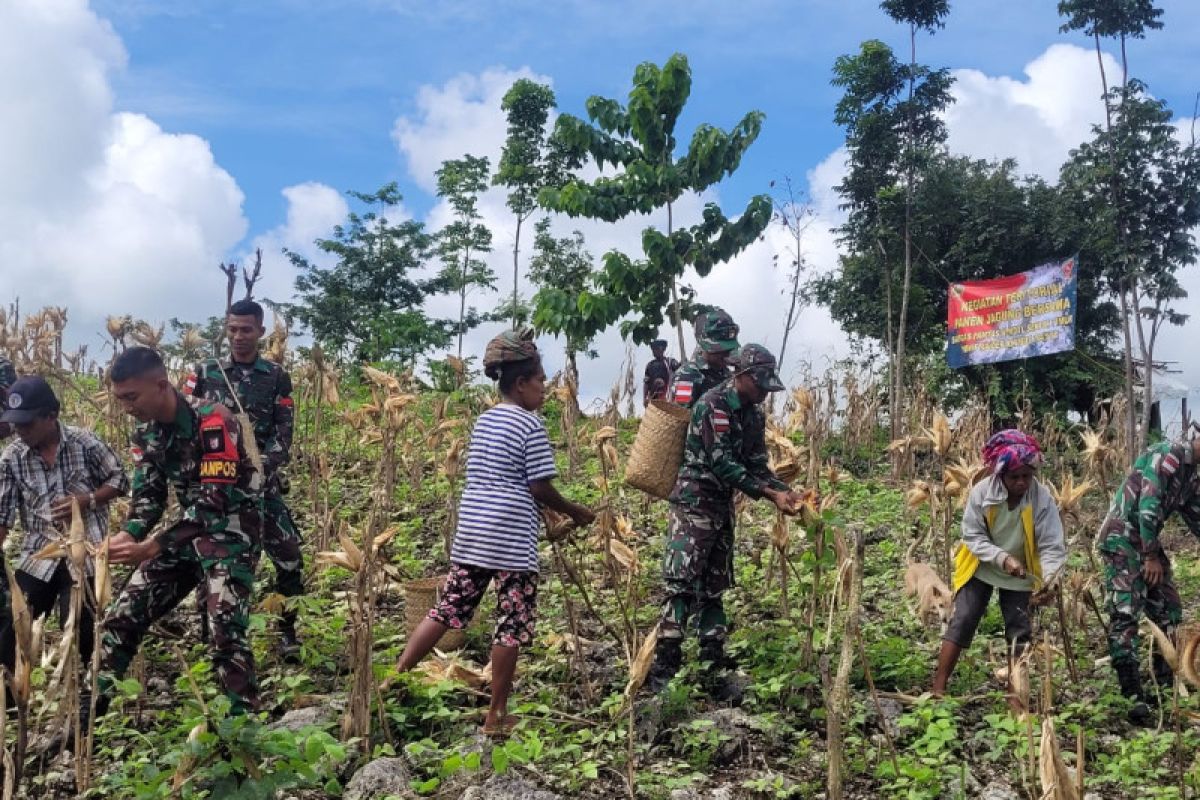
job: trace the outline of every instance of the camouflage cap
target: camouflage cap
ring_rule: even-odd
[[[781,391],[786,388],[779,377],[777,370],[777,362],[774,356],[762,345],[750,343],[743,346],[733,360],[737,374],[749,373],[759,387],[767,392]]]
[[[739,345],[737,339],[739,328],[728,313],[719,308],[713,308],[706,312],[697,319],[697,343],[702,351],[711,352],[731,351],[737,349]]]

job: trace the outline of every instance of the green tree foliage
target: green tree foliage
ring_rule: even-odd
[[[594,271],[594,259],[585,246],[583,234],[577,230],[569,237],[556,237],[551,233],[549,220],[544,218],[537,223],[535,230],[534,253],[529,266],[529,280],[538,290],[534,297],[534,304],[537,308],[542,302],[544,292],[560,292],[570,295],[578,295],[586,291]],[[576,357],[580,353],[591,355],[592,337],[582,337],[576,333],[565,332],[568,365],[574,374],[578,375]]]
[[[547,145],[546,126],[550,110],[555,106],[555,95],[549,87],[531,80],[522,78],[514,82],[502,100],[502,108],[507,116],[507,136],[493,182],[509,189],[507,204],[517,218],[513,246],[513,292],[507,310],[515,329],[528,317],[528,307],[521,303],[518,294],[521,234],[523,225],[536,212],[538,191],[546,184],[551,166],[547,163],[550,155]]]
[[[299,272],[295,281],[296,301],[282,308],[287,315],[307,328],[326,351],[357,361],[396,360],[409,365],[426,350],[446,346],[450,340],[450,322],[428,318],[423,309],[426,298],[447,290],[441,279],[425,280],[414,277],[429,259],[433,242],[421,223],[410,220],[396,224],[387,219],[388,209],[396,207],[403,200],[395,183],[390,183],[373,193],[348,192],[350,196],[372,209],[364,213],[351,212],[345,224],[335,227],[333,238],[317,240],[318,249],[337,258],[333,268],[322,268],[296,252],[284,251]]]
[[[1053,259],[1071,255],[1079,245],[1087,222],[1056,188],[1037,178],[1018,179],[1014,161],[996,163],[942,155],[926,166],[914,194],[913,244],[918,256],[914,261],[911,306],[914,324],[908,331],[909,354],[917,361],[940,355],[945,345],[948,283],[1016,273]],[[986,393],[998,415],[1015,408],[1018,396],[1027,392],[1041,411],[1056,406],[1086,413],[1105,390],[1113,388],[1116,362],[1111,352],[1111,333],[1119,318],[1108,296],[1092,250],[1086,247],[1081,252],[1077,306],[1077,352],[963,369],[954,373],[961,382],[956,396],[947,385],[947,397],[964,401],[966,393]],[[854,251],[842,259],[842,269],[814,282],[816,297],[848,332],[877,341],[887,321],[887,309],[874,253]],[[886,212],[894,216],[901,214],[900,202],[892,202]],[[890,242],[898,240],[898,234],[890,232]]]
[[[558,212],[612,222],[634,213],[646,214],[666,208],[668,229],[645,228],[642,239],[643,260],[610,250],[588,288],[576,295],[546,286],[540,293],[534,321],[542,329],[584,341],[630,314],[621,325],[622,335],[642,344],[655,338],[669,308],[678,327],[681,351],[685,353],[678,282],[689,266],[702,276],[752,243],[770,222],[772,205],[768,195],[755,196],[738,219],[729,220],[715,203],[707,204],[700,223],[675,229],[672,205],[686,192],[701,192],[736,170],[743,155],[760,133],[763,113],[750,111],[729,133],[704,123],[696,128],[685,153],[677,158],[676,125],[691,92],[691,73],[686,57],[676,53],[661,67],[649,62],[637,66],[627,104],[594,95],[586,102],[590,122],[565,114],[557,122],[554,138],[572,158],[590,157],[602,170],[608,165],[620,170],[590,182],[575,178],[540,192],[541,204]]]
[[[1178,271],[1197,262],[1197,247],[1192,231],[1200,224],[1200,151],[1194,142],[1185,146],[1179,139],[1166,103],[1147,96],[1143,85],[1135,80],[1111,93],[1112,125],[1093,128],[1094,138],[1073,152],[1062,172],[1061,181],[1078,217],[1092,221],[1081,234],[1097,254],[1099,266],[1113,294],[1127,293],[1134,338],[1142,366],[1143,413],[1139,440],[1147,438],[1152,398],[1154,351],[1159,332],[1165,324],[1183,325],[1187,318],[1173,309],[1173,302],[1187,295],[1178,283]]]
[[[467,306],[468,295],[477,288],[494,288],[496,279],[494,272],[479,256],[491,251],[492,233],[482,222],[478,209],[478,196],[487,189],[490,166],[487,157],[466,156],[445,161],[436,173],[438,196],[448,201],[454,212],[454,219],[436,234],[436,248],[443,265],[439,278],[449,291],[458,294],[460,302],[459,319],[452,329],[457,338],[457,356],[462,359],[463,335],[485,319],[476,310]]]
[[[917,29],[932,32],[945,26],[944,19],[949,13],[949,5],[947,0],[882,0],[880,6],[889,17],[898,22],[908,24]]]
[[[839,233],[850,257],[874,268],[874,286],[882,289],[881,305],[887,312],[873,336],[886,345],[890,372],[889,413],[894,437],[899,435],[905,355],[911,334],[908,318],[912,300],[914,217],[917,213],[915,196],[925,168],[940,150],[946,136],[942,113],[952,99],[949,91],[953,81],[946,69],[934,70],[914,62],[902,64],[885,43],[874,39],[861,44],[858,54],[841,56],[835,61],[833,83],[844,91],[835,109],[834,121],[846,129],[847,175],[838,188],[849,216]]]

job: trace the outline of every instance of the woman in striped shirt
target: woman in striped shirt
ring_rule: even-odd
[[[562,497],[552,483],[557,474],[546,428],[536,412],[543,406],[545,375],[532,336],[511,331],[492,339],[484,359],[485,375],[498,381],[502,402],[481,415],[474,426],[467,455],[466,484],[460,501],[458,525],[451,552],[451,566],[440,602],[413,633],[397,666],[402,673],[413,668],[430,652],[448,628],[466,627],[490,581],[497,587],[497,623],[491,652],[492,674],[492,699],[482,731],[490,735],[508,734],[516,720],[506,712],[519,648],[533,643],[537,596],[539,504],[571,517],[579,527],[593,522],[594,512]]]

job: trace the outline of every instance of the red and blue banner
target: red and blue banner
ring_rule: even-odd
[[[1028,358],[1073,350],[1075,345],[1075,323],[1078,274],[1078,256],[1045,264],[1028,271],[997,279],[954,283],[949,286],[947,332],[947,360],[951,368]]]

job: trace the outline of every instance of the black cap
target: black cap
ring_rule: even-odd
[[[27,376],[19,378],[9,389],[4,411],[0,418],[0,422],[16,424],[25,424],[33,420],[42,412],[56,412],[60,410],[60,404],[50,385],[41,376]]]
[[[650,346],[653,348],[666,348],[668,345],[667,339],[656,339],[650,342]]]

